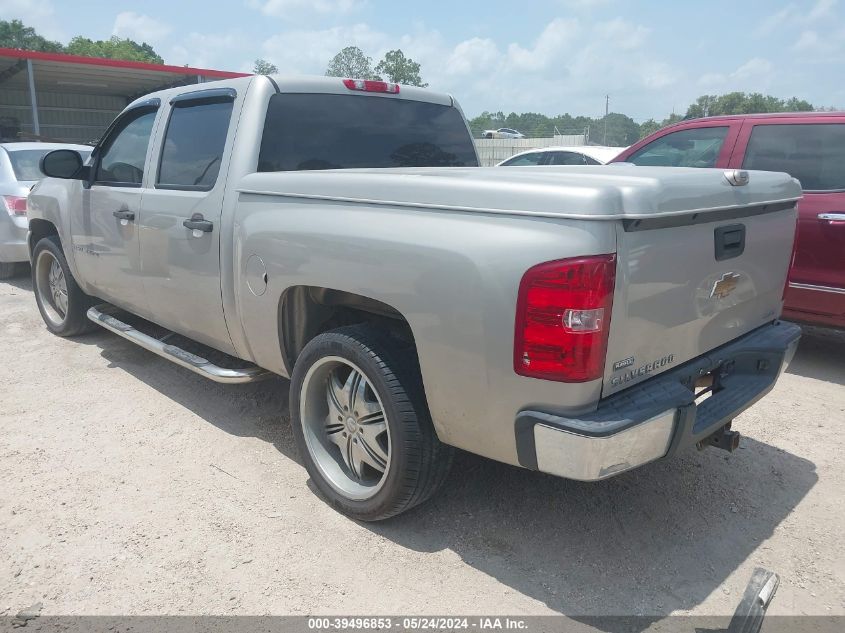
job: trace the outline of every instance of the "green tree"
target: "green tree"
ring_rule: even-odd
[[[619,113],[610,113],[599,123],[600,127],[595,128],[591,138],[598,140],[601,139],[603,145],[614,146],[628,146],[639,140],[640,126],[629,117]],[[606,124],[606,137],[604,130]]]
[[[698,118],[711,115],[711,109],[713,101],[718,97],[709,95],[702,95],[695,102],[688,107],[686,114],[687,118]]]
[[[722,95],[702,95],[688,107],[685,117],[674,113],[662,120],[650,119],[639,125],[622,113],[610,113],[606,119],[607,129],[606,144],[613,146],[629,145],[662,128],[687,118],[728,114],[742,114],[760,112],[811,111],[815,109],[809,102],[793,97],[785,100],[773,96],[754,93],[733,92]],[[595,118],[562,114],[551,117],[537,113],[509,113],[486,111],[469,121],[473,136],[478,137],[483,130],[507,127],[516,129],[530,137],[551,137],[556,131],[562,134],[580,134],[589,129],[589,140],[594,143],[603,143],[605,138],[605,117]]]
[[[652,118],[640,124],[639,134],[639,138],[643,138],[662,128],[664,126],[660,123],[659,123]]]
[[[157,54],[149,44],[145,43],[140,44],[128,38],[124,39],[114,35],[108,40],[93,40],[78,35],[72,39],[66,48],[66,52],[77,55],[134,61],[163,64],[163,58]]]
[[[375,73],[384,76],[391,82],[420,87],[426,87],[429,85],[423,82],[420,76],[420,64],[405,56],[400,49],[388,51],[375,68]]]
[[[379,80],[382,78],[373,70],[371,58],[365,55],[361,49],[355,46],[348,46],[343,49],[332,58],[329,63],[326,72],[327,76],[375,80]]]
[[[505,115],[501,111],[494,113],[484,111],[482,114],[469,120],[469,126],[474,137],[478,137],[484,129],[497,129],[505,126]]]
[[[805,100],[799,99],[796,97],[791,97],[785,101],[784,105],[786,111],[792,112],[807,111],[811,111],[815,110],[814,106]]]
[[[640,124],[639,138],[643,138],[660,129],[683,120],[683,117],[677,114],[673,113],[661,122],[658,122],[653,119],[650,119]]]
[[[760,113],[769,113],[789,111],[813,111],[813,106],[809,102],[793,97],[786,100],[769,95],[758,93],[731,92],[723,95],[702,95],[687,109],[686,118],[695,118],[709,116]]]
[[[273,64],[261,58],[255,60],[253,71],[254,74],[267,75],[274,74],[278,72],[278,68]]]
[[[62,52],[64,48],[61,43],[48,40],[37,33],[34,28],[25,26],[21,20],[0,20],[0,47],[46,52]]]

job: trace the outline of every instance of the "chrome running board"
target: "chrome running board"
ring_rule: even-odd
[[[161,339],[155,338],[140,331],[109,313],[114,308],[108,303],[89,308],[86,316],[96,324],[168,360],[216,382],[232,384],[252,382],[270,377],[272,373],[257,366],[249,364],[242,368],[235,369],[225,368],[214,364],[210,361],[177,346],[165,343],[164,339],[169,338],[170,334]]]

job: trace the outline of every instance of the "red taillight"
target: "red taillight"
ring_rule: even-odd
[[[8,196],[3,196],[4,204],[9,215],[16,216],[25,216],[27,212],[27,205],[26,207],[27,197],[22,197],[7,195]]]
[[[521,280],[517,303],[514,349],[514,371],[520,375],[564,382],[582,382],[601,378],[604,368],[615,279],[616,255],[608,255],[567,259],[543,263],[528,270]]]
[[[348,79],[344,79],[343,82],[346,87],[351,90],[396,94],[400,93],[400,87],[398,84],[375,80]]]

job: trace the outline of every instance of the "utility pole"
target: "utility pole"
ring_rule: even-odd
[[[606,102],[604,122],[604,126],[603,145],[607,146],[607,119],[609,112],[609,95],[606,95]]]

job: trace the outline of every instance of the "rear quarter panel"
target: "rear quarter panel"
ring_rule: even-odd
[[[278,314],[281,300],[287,288],[304,284],[355,293],[390,305],[408,320],[415,339],[427,398],[437,432],[443,441],[473,452],[513,464],[517,463],[513,425],[518,410],[530,406],[569,413],[593,409],[600,395],[601,380],[579,384],[566,384],[516,376],[512,366],[515,306],[519,282],[525,270],[540,262],[574,256],[615,251],[615,223],[496,216],[473,212],[450,212],[242,193],[238,204],[235,239],[235,289],[238,313],[250,353],[258,364],[284,375],[288,372],[282,359]],[[245,263],[253,253],[264,260],[268,279],[267,291],[258,297],[246,286]]]

